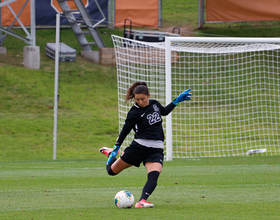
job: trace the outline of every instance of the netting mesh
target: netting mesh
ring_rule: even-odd
[[[230,44],[222,43],[202,43],[172,42],[171,46],[172,52],[172,82],[172,99],[185,90],[191,87],[193,95],[192,101],[180,103],[172,113],[172,132],[173,158],[206,157],[229,156],[245,155],[250,149],[266,149],[265,155],[275,155],[280,153],[280,96],[279,85],[280,81],[279,56],[280,45],[265,43]],[[135,41],[113,36],[114,45],[116,54],[118,79],[120,130],[132,103],[125,104],[124,97],[129,86],[135,82],[141,80],[146,81],[151,91],[151,98],[158,99],[164,106],[166,93],[165,86],[165,52],[164,43],[152,43]],[[125,145],[129,144],[133,137],[132,133],[126,140]]]
[[[118,82],[118,87],[119,129],[121,130],[127,114],[132,105],[132,103],[125,104],[125,96],[128,88],[135,82],[139,81],[143,81],[147,82],[150,92],[152,98],[155,99],[164,104],[165,102],[165,53],[164,49],[156,49],[153,47],[147,47],[147,45],[136,42],[128,41],[125,39],[117,37],[113,37],[115,48],[115,52],[117,64]],[[123,144],[124,147],[129,145],[133,138],[132,132],[126,139]]]

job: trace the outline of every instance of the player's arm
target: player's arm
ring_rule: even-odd
[[[189,89],[183,92],[177,97],[169,104],[161,110],[161,114],[164,116],[168,115],[180,102],[187,100],[191,100],[190,96],[192,96],[191,92],[190,94],[191,89]]]
[[[107,160],[106,165],[107,165],[111,162],[112,158],[116,157],[120,148],[120,147],[122,144],[127,135],[129,134],[132,128],[128,127],[125,123],[124,125],[121,132],[120,133],[117,139],[113,148],[113,150],[110,154]]]
[[[135,114],[132,112],[128,112],[127,117],[124,124],[122,129],[116,141],[115,145],[121,146],[126,137],[130,132],[133,128],[136,122],[137,118],[136,114]]]
[[[127,135],[129,134],[133,127],[135,123],[134,120],[135,120],[131,113],[129,112],[126,119],[123,127],[115,143],[113,150],[110,154],[106,163],[107,166],[110,162],[111,162],[112,158],[116,157],[120,148],[120,147],[122,144]]]
[[[168,115],[176,106],[172,101],[171,103],[170,103],[166,106],[161,108],[161,115],[164,116]]]

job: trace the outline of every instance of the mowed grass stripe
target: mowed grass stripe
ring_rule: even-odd
[[[146,181],[146,171],[144,167],[127,169],[115,177],[108,176],[105,169],[104,160],[85,160],[21,162],[0,164],[0,178],[1,190],[0,211],[1,219],[110,219],[237,219],[275,219],[280,215],[279,206],[280,198],[279,194],[280,184],[280,168],[277,157],[261,157],[257,158],[249,157],[247,158],[218,158],[194,160],[175,160],[171,162],[165,162],[163,170],[158,182],[158,186],[150,198],[155,205],[154,210],[138,210],[134,208],[130,210],[118,210],[114,204],[114,197],[117,192],[124,189],[131,190],[137,202],[141,194],[142,188]]]
[[[268,206],[274,207],[277,211],[280,198],[274,194],[279,189],[279,185],[269,187],[265,186],[265,191],[261,185],[253,185],[240,188],[236,186],[224,188],[219,186],[211,187],[207,186],[201,187],[172,186],[167,187],[163,186],[158,187],[152,198],[153,203],[159,208],[167,206],[188,207],[197,204],[211,205],[212,204],[227,204],[242,203],[244,206],[252,204],[262,204],[262,206]],[[1,203],[1,208],[0,212],[10,211],[29,210],[54,209],[63,209],[94,208],[102,208],[107,207],[107,209],[114,210],[114,196],[121,188],[86,189],[48,190],[37,192],[31,191],[25,192],[11,192],[2,194]],[[135,196],[139,197],[142,188],[131,188],[127,187],[126,189],[131,190]]]

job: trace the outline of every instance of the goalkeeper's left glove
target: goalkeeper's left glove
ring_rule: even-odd
[[[116,157],[118,153],[120,146],[116,145],[115,145],[112,152],[110,154],[107,160],[106,165],[107,165],[111,162],[112,158]]]
[[[188,93],[192,90],[190,89],[187,90],[183,92],[176,98],[172,101],[173,103],[173,104],[177,105],[181,102],[187,100],[191,100],[190,96],[192,96],[192,93]]]

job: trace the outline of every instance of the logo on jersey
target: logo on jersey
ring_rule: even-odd
[[[159,109],[155,103],[153,106],[154,111],[157,112],[159,111]]]

